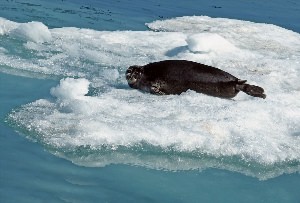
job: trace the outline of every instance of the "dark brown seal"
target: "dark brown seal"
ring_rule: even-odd
[[[151,63],[144,66],[130,66],[126,72],[126,78],[130,87],[155,94],[159,95],[172,94],[179,94],[188,90],[188,89],[208,95],[224,98],[234,98],[240,90],[247,94],[255,97],[266,98],[263,88],[257,86],[246,84],[247,80],[241,80],[230,74],[217,68],[195,62],[183,60],[166,60],[168,61],[163,61]]]

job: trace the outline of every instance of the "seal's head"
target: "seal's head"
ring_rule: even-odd
[[[126,79],[130,87],[134,88],[138,88],[137,86],[142,76],[143,72],[142,66],[133,65],[135,66],[131,66],[127,69],[126,74]]]

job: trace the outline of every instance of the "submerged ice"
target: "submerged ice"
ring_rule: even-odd
[[[58,155],[79,164],[90,166],[102,166],[115,163],[124,163],[160,169],[175,170],[201,169],[209,167],[216,167],[240,172],[263,179],[300,170],[300,79],[300,34],[272,25],[225,19],[193,16],[177,18],[147,24],[149,31],[116,31],[112,32],[73,28],[61,28],[49,29],[41,23],[33,23],[21,24],[0,18],[0,40],[4,43],[0,44],[0,70],[16,74],[21,71],[25,71],[29,74],[37,73],[51,77],[56,76],[63,77],[58,85],[50,90],[53,99],[41,99],[26,105],[10,113],[8,121]],[[252,84],[261,86],[266,90],[267,100],[256,99],[240,92],[233,100],[215,98],[189,91],[180,95],[157,96],[144,93],[128,88],[124,75],[126,68],[131,65],[141,65],[151,62],[166,59],[183,59],[195,61],[220,68]],[[27,32],[28,27],[39,33]]]

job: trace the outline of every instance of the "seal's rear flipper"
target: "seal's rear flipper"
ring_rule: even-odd
[[[250,95],[254,97],[259,97],[265,99],[266,97],[266,95],[264,93],[264,89],[258,86],[246,84],[238,84],[236,87],[237,89],[242,91],[249,95]]]

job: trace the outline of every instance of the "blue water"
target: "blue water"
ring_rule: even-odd
[[[85,167],[76,165],[65,159],[57,157],[44,148],[40,143],[29,140],[26,133],[18,132],[7,124],[6,117],[12,110],[41,98],[50,98],[49,88],[56,86],[59,82],[58,78],[24,77],[0,72],[0,202],[121,202],[300,202],[300,173],[285,174],[264,181],[238,173],[226,170],[214,169],[183,171],[168,171],[149,169],[144,167],[116,164],[103,167]],[[0,16],[16,22],[41,21],[50,28],[71,26],[99,30],[146,30],[145,22],[151,22],[155,20],[187,15],[207,15],[213,17],[222,17],[274,24],[300,33],[300,4],[296,1],[285,2],[281,1],[264,2],[258,1],[245,2],[225,1],[186,1],[175,3],[171,1],[122,1],[84,1],[74,0],[52,1],[33,0],[27,1],[1,0],[0,7]],[[18,75],[31,75],[24,73],[18,73]]]

